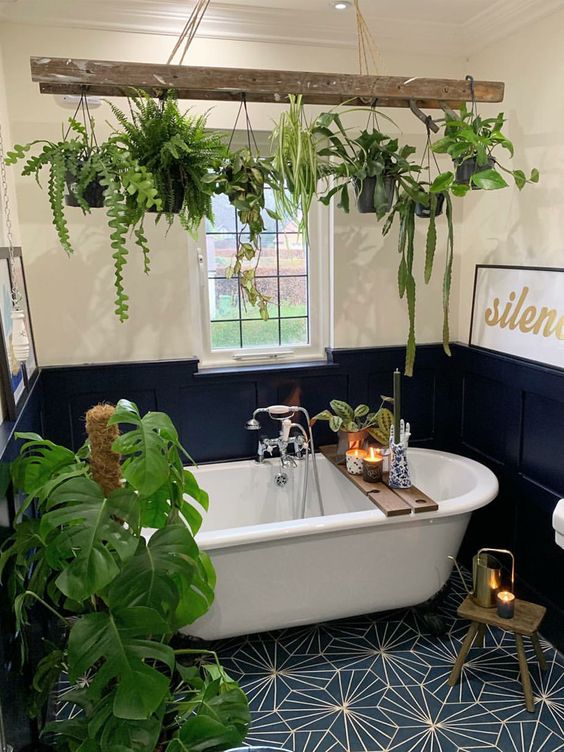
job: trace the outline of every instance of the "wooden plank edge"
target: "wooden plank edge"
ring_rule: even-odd
[[[113,85],[39,83],[40,94],[63,95],[84,95],[107,97],[130,97],[136,88],[157,99],[165,93],[167,89],[144,86],[132,87],[121,87]],[[178,100],[209,101],[226,101],[239,102],[244,93],[248,102],[257,103],[288,104],[289,95],[248,93],[242,90],[227,91],[188,89],[174,89]],[[303,96],[303,103],[309,105],[330,106],[373,107],[373,100],[366,98],[350,98],[350,94],[310,94]],[[439,110],[446,106],[457,111],[465,102],[461,100],[444,101],[419,99],[414,101],[421,110]],[[398,98],[382,98],[377,101],[377,108],[410,108],[410,100]]]
[[[129,87],[145,88],[149,91],[161,91],[171,88],[186,92],[208,92],[217,96],[239,97],[243,90],[247,95],[261,97],[258,101],[284,101],[289,92],[315,98],[315,103],[334,103],[335,99],[346,101],[366,98],[368,104],[377,98],[382,107],[384,101],[392,100],[451,103],[461,100],[471,101],[470,83],[465,80],[398,76],[368,76],[349,74],[171,65],[47,57],[31,57],[30,61],[33,81],[58,87],[56,93],[71,93],[82,92],[87,85],[91,94],[98,92],[105,96],[123,95],[123,90]],[[501,102],[504,95],[504,83],[478,80],[473,83],[476,102]],[[44,93],[55,93],[52,88]]]

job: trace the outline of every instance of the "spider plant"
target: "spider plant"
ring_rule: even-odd
[[[227,150],[219,134],[206,130],[206,116],[180,112],[175,94],[171,92],[157,101],[144,92],[138,91],[132,96],[130,118],[113,103],[109,103],[121,129],[115,133],[114,140],[128,150],[134,159],[153,174],[161,204],[157,216],[157,222],[163,215],[170,226],[177,214],[181,225],[192,234],[196,233],[202,221],[206,218],[212,221],[212,187],[203,180],[209,172],[218,169],[226,155]]]
[[[274,189],[274,195],[277,213],[281,216],[298,220],[298,231],[302,233],[307,243],[308,237],[308,219],[313,199],[316,195],[318,180],[323,174],[323,166],[319,158],[320,154],[321,137],[313,123],[309,123],[305,115],[302,96],[289,95],[290,104],[288,110],[283,112],[273,131],[271,139],[274,160],[273,166],[280,179]]]
[[[18,144],[7,154],[6,164],[14,164],[25,158],[22,176],[34,175],[40,186],[40,175],[44,168],[48,170],[47,190],[54,224],[61,246],[70,255],[74,253],[65,209],[65,185],[71,194],[70,204],[78,205],[84,213],[89,213],[92,207],[88,200],[97,193],[103,200],[108,222],[115,269],[116,313],[122,322],[128,318],[128,298],[123,287],[123,271],[128,257],[127,236],[132,230],[136,244],[143,252],[145,272],[149,272],[149,249],[143,226],[144,213],[152,208],[161,209],[161,204],[154,178],[149,169],[135,158],[121,143],[112,137],[98,147],[94,138],[94,121],[83,124],[74,118],[69,118],[69,127],[59,142],[39,140],[23,145]],[[38,154],[27,156],[36,145],[42,147]]]

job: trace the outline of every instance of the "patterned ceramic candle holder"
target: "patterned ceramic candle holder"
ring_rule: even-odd
[[[360,449],[351,449],[346,452],[346,468],[348,473],[352,475],[362,475],[363,469],[363,462],[367,455],[367,451]]]
[[[395,443],[394,438],[394,428],[392,427],[390,435],[390,443],[391,455],[388,484],[390,488],[410,488],[412,485],[407,458],[407,451],[410,434],[410,423],[404,424],[403,419],[400,424],[400,439],[399,443]]]

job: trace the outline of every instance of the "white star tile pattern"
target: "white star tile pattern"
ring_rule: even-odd
[[[215,646],[227,671],[238,680],[249,697],[253,720],[247,744],[281,747],[296,752],[480,752],[495,750],[499,752],[564,752],[564,658],[548,643],[542,640],[549,671],[541,673],[532,648],[525,639],[535,699],[535,714],[526,712],[512,634],[488,628],[484,648],[472,648],[458,685],[450,689],[446,683],[469,624],[456,619],[456,608],[467,594],[457,574],[451,578],[451,589],[439,608],[448,628],[444,636],[432,637],[419,627],[416,614],[409,610],[368,616],[220,642]]]

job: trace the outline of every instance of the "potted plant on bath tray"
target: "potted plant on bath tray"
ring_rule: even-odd
[[[380,408],[376,411],[371,411],[368,405],[361,404],[354,408],[346,402],[339,400],[332,400],[330,404],[331,410],[324,410],[312,418],[311,423],[312,427],[317,421],[328,421],[332,431],[338,434],[338,443],[336,461],[340,463],[344,462],[347,449],[365,448],[370,437],[374,438],[380,445],[387,447],[389,442],[390,429],[393,424],[394,417],[392,411],[383,406],[386,402],[393,403],[393,399],[383,396]]]

